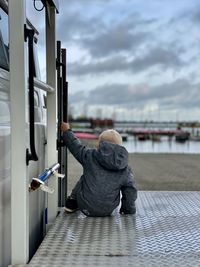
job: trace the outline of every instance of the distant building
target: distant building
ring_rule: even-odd
[[[96,118],[98,119],[91,119],[90,121],[91,125],[91,129],[92,127],[93,129],[98,127],[101,128],[113,128],[114,126],[114,121],[111,119],[100,119]]]

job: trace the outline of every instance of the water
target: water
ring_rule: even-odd
[[[128,136],[128,141],[124,142],[123,141],[123,146],[131,153],[179,153],[200,154],[200,141],[187,141],[183,143],[176,142],[173,138],[170,142],[167,137],[162,137],[162,138],[160,142],[152,141],[153,140],[140,141],[136,140],[133,136]]]

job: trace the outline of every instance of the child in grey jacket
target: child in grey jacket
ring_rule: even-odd
[[[107,130],[101,133],[99,137],[99,144],[97,149],[92,149],[82,145],[79,139],[78,140],[70,129],[70,125],[64,122],[60,125],[63,132],[63,140],[66,146],[83,167],[83,174],[70,195],[66,200],[65,211],[72,212],[79,209],[87,216],[108,216],[120,205],[120,191],[122,195],[120,213],[129,214],[133,214],[136,212],[135,203],[137,196],[137,190],[135,184],[134,176],[128,164],[128,152],[122,145],[122,139],[119,133],[114,130]]]

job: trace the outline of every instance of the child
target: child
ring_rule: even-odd
[[[79,209],[87,216],[109,216],[120,203],[120,190],[122,194],[120,213],[129,214],[133,214],[136,212],[135,203],[137,196],[137,190],[135,186],[134,176],[128,164],[128,152],[122,145],[122,139],[119,133],[114,130],[107,130],[101,133],[99,137],[98,149],[91,149],[81,144],[81,142],[76,138],[71,130],[69,124],[64,122],[60,125],[63,132],[63,139],[65,144],[76,159],[80,162],[83,167],[83,174],[70,195],[66,201],[65,210],[68,212],[72,212]]]

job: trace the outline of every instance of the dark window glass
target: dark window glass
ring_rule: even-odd
[[[8,24],[8,16],[0,7],[0,67],[1,67],[8,70],[9,68],[9,62],[8,64],[9,56],[9,41]]]

